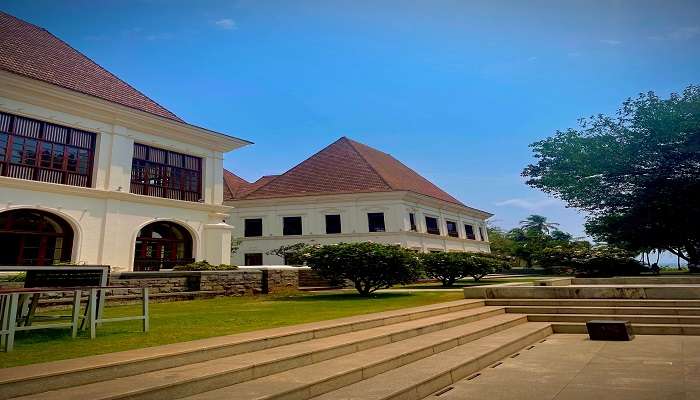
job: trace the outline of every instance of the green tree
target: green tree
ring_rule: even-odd
[[[530,230],[546,235],[557,228],[560,225],[557,223],[553,223],[549,222],[545,216],[537,215],[532,214],[524,220],[520,221],[521,228],[525,230]]]
[[[398,284],[406,284],[414,282],[421,275],[419,255],[414,251],[403,248],[397,245],[390,245],[368,242],[359,242],[357,243],[344,243],[320,246],[311,250],[306,260],[308,265],[321,276],[327,279],[338,281],[348,280],[352,282],[357,290],[361,295],[366,296],[379,289]]]
[[[527,166],[523,172],[528,184],[564,200],[569,206],[581,209],[590,214],[586,230],[597,239],[633,251],[642,251],[649,248],[664,249],[688,261],[691,270],[700,265],[700,203],[700,138],[700,86],[690,86],[681,94],[671,94],[669,98],[663,99],[650,92],[624,102],[615,117],[600,115],[581,120],[579,128],[556,132],[553,137],[531,144],[537,162]]]

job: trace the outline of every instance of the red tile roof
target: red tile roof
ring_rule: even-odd
[[[241,186],[240,181],[234,190],[229,189],[235,200],[242,200],[332,194],[403,191],[408,191],[464,206],[461,202],[442,190],[390,155],[365,145],[343,137],[288,171],[281,175],[262,178],[255,183]]]
[[[96,97],[149,113],[181,122],[184,122],[174,114],[147,97],[47,31],[41,28],[0,11],[0,69],[49,83],[78,92]]]

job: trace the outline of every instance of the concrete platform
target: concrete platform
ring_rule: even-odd
[[[499,298],[514,299],[617,299],[676,299],[695,300],[700,299],[700,285],[580,285],[558,286],[504,286],[498,285],[463,288],[465,298],[472,299],[495,299]]]
[[[609,400],[647,400],[674,399],[683,400],[700,399],[700,337],[686,336],[638,336],[631,342],[607,342],[591,341],[584,335],[566,335],[554,334],[541,342],[478,372],[476,376],[461,380],[429,395],[425,399],[454,400],[481,399],[500,400],[572,400],[586,399]]]

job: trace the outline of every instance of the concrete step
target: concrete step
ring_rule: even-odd
[[[406,365],[313,398],[317,400],[335,400],[352,399],[375,400],[417,400],[470,375],[515,352],[551,334],[552,330],[549,323],[534,323],[530,322],[510,328]]]
[[[414,320],[481,307],[485,304],[480,300],[459,300],[416,307],[285,327],[275,328],[140,349],[11,368],[0,369],[0,399],[6,399],[23,395],[76,386],[122,377],[138,375],[153,371],[161,370],[295,343]]]
[[[574,285],[568,286],[536,286],[514,285],[510,286],[505,285],[490,285],[467,287],[463,289],[465,298],[496,299],[615,299],[693,300],[700,299],[700,285],[600,285],[578,286]]]
[[[635,323],[631,325],[634,335],[683,335],[700,336],[700,325],[682,324],[645,324]],[[552,322],[552,328],[555,333],[576,334],[587,334],[587,331],[585,323],[566,322]]]
[[[304,341],[287,345],[190,364],[99,382],[29,395],[21,399],[54,399],[59,398],[104,400],[131,399],[174,398],[210,390],[319,362],[359,351],[400,341],[498,315],[505,315],[503,307],[488,307],[484,306],[435,316]]]
[[[303,367],[188,397],[188,400],[261,399],[307,399],[377,375],[393,369],[441,352],[450,351],[456,347],[478,339],[527,322],[526,316],[510,315],[505,314],[431,333],[376,348],[366,350]]]
[[[700,308],[700,300],[662,300],[640,299],[487,299],[484,304],[492,306],[563,306],[584,307],[588,306],[597,307],[659,307],[678,308],[683,307]]]
[[[622,320],[629,321],[634,324],[636,323],[645,324],[669,324],[692,325],[700,324],[700,316],[655,315],[626,315],[590,314],[528,314],[528,320],[534,322],[584,322],[592,320]]]
[[[545,306],[506,306],[506,312],[525,314],[581,314],[630,315],[671,315],[700,316],[700,308],[690,307],[680,307],[676,308],[666,307],[599,307]]]

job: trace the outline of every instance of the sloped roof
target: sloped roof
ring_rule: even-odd
[[[234,200],[242,200],[331,194],[406,191],[412,192],[463,206],[462,203],[390,155],[347,138],[343,137],[281,175],[262,178],[254,184],[249,184],[245,189],[232,192]]]
[[[145,112],[177,121],[183,122],[180,118],[109,72],[69,45],[42,28],[0,11],[0,69],[20,75],[49,83],[78,92],[96,97]]]

